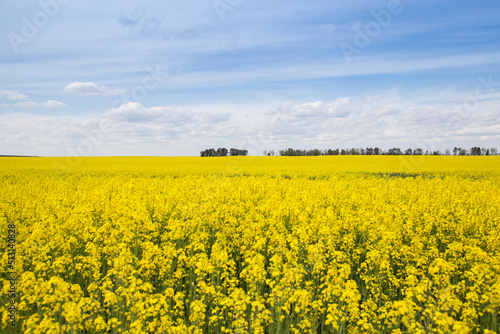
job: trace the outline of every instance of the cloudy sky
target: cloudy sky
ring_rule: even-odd
[[[379,147],[423,148],[430,150],[473,146],[500,147],[500,1],[373,0],[347,1],[325,0],[183,0],[113,1],[79,0],[0,0],[0,153],[51,156],[87,155],[197,155],[205,148],[232,147],[247,149],[253,154],[262,154],[263,149]]]

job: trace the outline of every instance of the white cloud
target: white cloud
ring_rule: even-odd
[[[19,102],[12,105],[12,107],[26,109],[35,108],[39,107],[39,104],[35,102],[31,101],[22,101],[24,102]]]
[[[42,107],[46,109],[57,109],[64,108],[68,107],[68,105],[64,103],[58,101],[52,100],[48,100],[47,102],[39,103],[32,101],[26,101],[18,102],[14,104],[11,105],[7,104],[1,104],[0,107],[4,107],[5,108],[10,107],[24,109],[31,109],[38,108]]]
[[[0,90],[0,98],[6,98],[10,100],[29,100],[29,97],[26,95],[19,92],[15,90]]]
[[[350,97],[344,97],[333,101],[327,102],[319,101],[311,103],[295,104],[291,102],[285,103],[272,110],[270,114],[283,114],[291,117],[304,118],[309,118],[313,117],[317,119],[320,118],[341,118],[346,117],[353,112],[359,112],[360,105],[352,102]]]
[[[129,102],[121,105],[120,107],[107,111],[104,116],[114,121],[130,123],[146,123],[150,122],[171,123],[177,123],[184,120],[187,121],[192,117],[186,112],[182,112],[171,107],[165,106],[147,108],[138,102]]]
[[[48,100],[47,102],[41,103],[40,104],[43,108],[48,109],[59,109],[68,107],[68,105],[64,103],[58,101],[52,100]]]
[[[23,113],[5,113],[0,120],[0,150],[18,146],[20,153],[41,154],[73,154],[77,148],[87,147],[85,155],[164,155],[180,154],[197,155],[200,150],[210,147],[235,147],[248,149],[252,154],[262,154],[263,150],[273,149],[300,148],[304,149],[321,148],[379,147],[386,149],[397,147],[403,149],[419,147],[430,150],[442,150],[456,146],[466,147],[477,146],[494,146],[500,135],[500,114],[497,109],[487,110],[492,102],[480,102],[477,113],[468,119],[449,116],[456,112],[448,105],[441,106],[413,103],[405,105],[399,101],[381,100],[375,105],[363,98],[342,97],[334,100],[303,103],[287,102],[274,107],[268,105],[260,110],[272,111],[246,114],[238,109],[238,105],[224,107],[217,105],[181,107],[163,106],[148,107],[136,102],[126,103],[117,108],[106,111],[99,117],[84,118],[61,116],[46,116]],[[34,147],[40,147],[38,152],[24,151]],[[46,105],[58,105],[47,100]]]
[[[4,103],[0,104],[0,108],[13,108],[28,109],[32,109],[42,107],[46,109],[58,109],[68,107],[68,105],[64,103],[57,101],[53,100],[49,100],[46,102],[40,103],[32,101],[28,96],[17,91],[9,91],[5,90],[0,92],[0,98],[4,97],[11,100],[20,100],[22,101],[12,104]]]
[[[387,104],[380,107],[376,108],[372,111],[372,115],[373,114],[381,116],[394,115],[400,113],[401,110],[400,109],[397,105],[391,104]],[[366,102],[368,103],[372,102],[370,101],[371,102]]]
[[[121,89],[111,89],[107,87],[98,85],[92,82],[73,82],[65,87],[62,92],[68,93],[84,95],[99,95],[103,96],[116,95],[121,95],[125,94],[125,90]]]
[[[203,113],[191,110],[166,106],[144,107],[140,102],[131,102],[122,104],[120,107],[107,111],[103,116],[115,122],[134,123],[154,123],[160,125],[164,125],[177,126],[189,124],[191,125],[198,124],[210,124],[226,122],[230,120],[230,115],[227,113]]]

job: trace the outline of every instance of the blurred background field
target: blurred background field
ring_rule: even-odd
[[[250,157],[212,157],[208,158],[196,157],[105,157],[17,158],[0,158],[0,170],[38,170],[53,171],[57,173],[73,171],[114,172],[122,171],[135,173],[139,172],[143,173],[176,174],[180,175],[192,173],[236,174],[240,173],[253,174],[282,174],[291,173],[295,175],[328,175],[338,173],[358,172],[365,173],[392,173],[465,172],[500,172],[500,159],[496,156],[484,156],[480,157],[468,156],[329,156],[307,157]]]

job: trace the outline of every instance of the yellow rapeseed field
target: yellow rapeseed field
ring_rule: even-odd
[[[500,157],[388,156],[323,156],[317,157],[129,158],[0,158],[0,265],[2,273],[0,303],[0,333],[410,333],[499,333],[500,325]]]

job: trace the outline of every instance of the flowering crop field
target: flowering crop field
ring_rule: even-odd
[[[127,158],[0,158],[0,265],[2,273],[0,303],[0,333],[418,333],[499,333],[500,327],[500,157],[366,156],[317,157]]]

